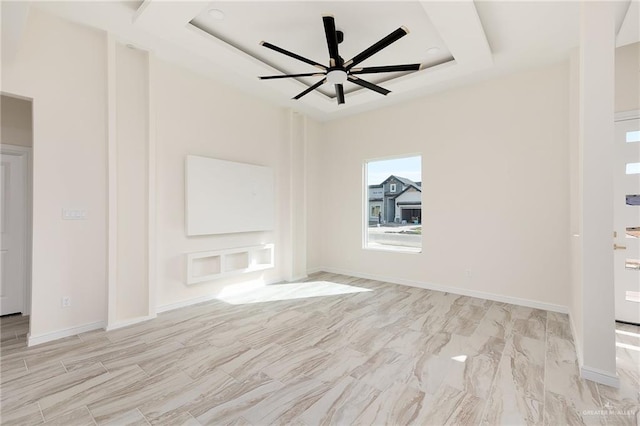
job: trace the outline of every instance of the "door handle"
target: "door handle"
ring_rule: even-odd
[[[619,245],[614,243],[613,248],[615,250],[626,250],[627,247],[625,246]]]

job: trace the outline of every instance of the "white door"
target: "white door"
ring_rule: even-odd
[[[614,254],[615,308],[616,320],[633,323],[640,324],[640,119],[616,121],[615,128],[615,142],[614,185]]]
[[[1,157],[0,180],[0,254],[0,315],[24,312],[24,301],[27,277],[26,270],[26,232],[27,220],[26,187],[27,157],[25,153],[13,153],[3,148]]]

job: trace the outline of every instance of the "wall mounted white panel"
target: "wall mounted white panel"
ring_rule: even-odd
[[[186,176],[186,227],[188,236],[235,233],[240,232],[265,231],[274,229],[274,174],[272,168],[191,155],[187,155],[185,164]]]

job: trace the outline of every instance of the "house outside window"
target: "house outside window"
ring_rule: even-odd
[[[377,249],[393,251],[420,252],[422,239],[422,193],[421,170],[421,156],[400,158],[393,158],[386,160],[374,160],[365,162],[365,168],[366,184],[365,189],[366,199],[364,241],[363,247],[367,249]]]

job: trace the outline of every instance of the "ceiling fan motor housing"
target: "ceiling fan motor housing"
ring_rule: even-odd
[[[347,72],[342,68],[330,68],[326,76],[327,82],[331,84],[344,84],[347,80]]]

